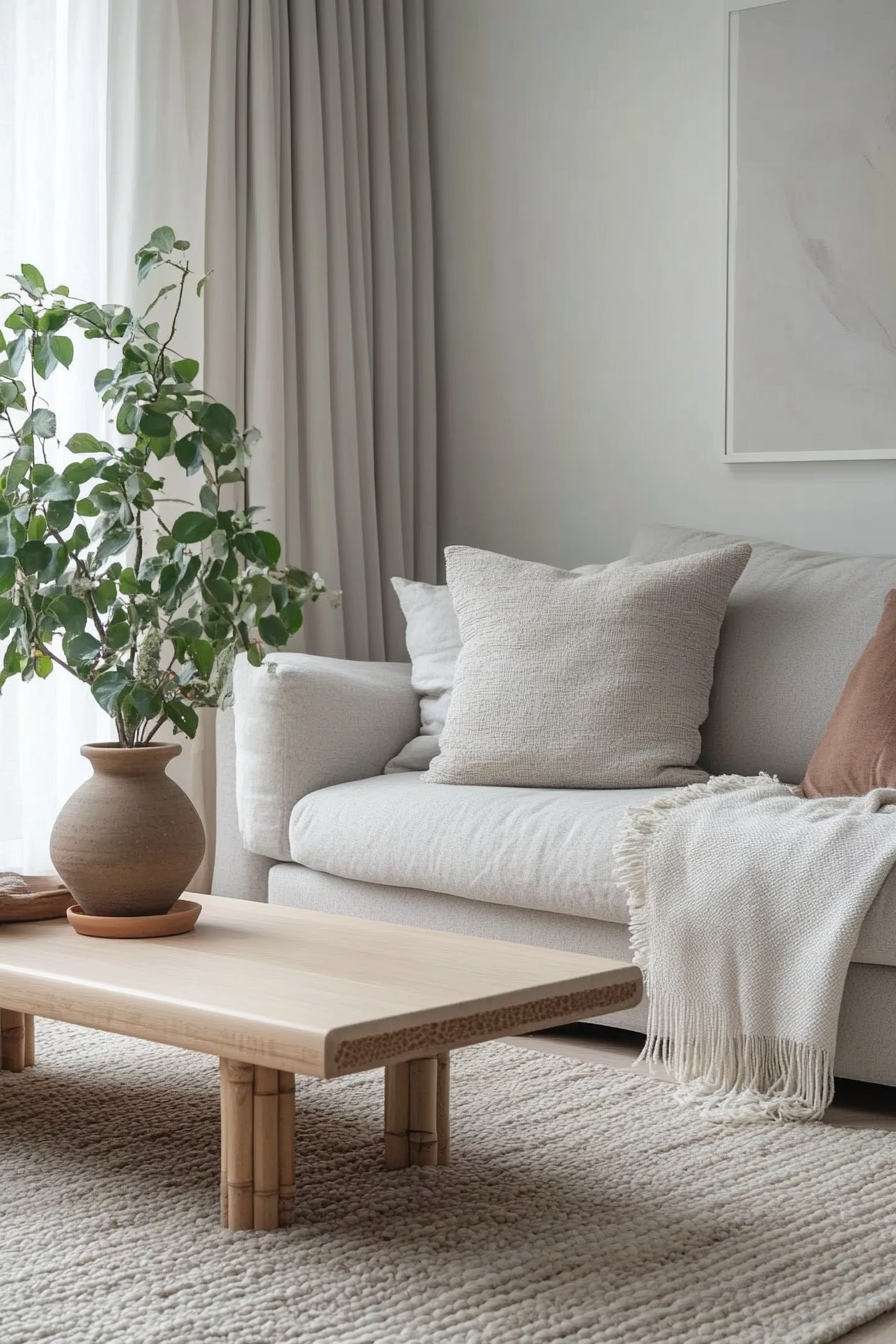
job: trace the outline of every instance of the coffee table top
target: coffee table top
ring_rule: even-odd
[[[204,910],[190,934],[157,939],[115,940],[78,936],[65,920],[0,925],[0,1005],[17,1010],[297,1073],[329,1078],[493,1038],[556,1025],[637,1005],[643,992],[638,968],[601,958],[290,908],[198,895]]]

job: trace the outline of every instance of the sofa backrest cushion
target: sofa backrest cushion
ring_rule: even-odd
[[[712,774],[771,772],[787,783],[799,783],[838,701],[850,671],[875,630],[887,592],[896,585],[896,557],[864,557],[809,551],[750,538],[672,526],[653,526],[636,534],[630,558],[644,563],[673,558],[749,540],[753,550],[746,569],[732,591],[719,642],[709,714],[703,729],[702,766]]]

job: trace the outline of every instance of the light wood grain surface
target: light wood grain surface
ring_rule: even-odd
[[[203,895],[201,919],[192,933],[172,938],[115,941],[79,936],[63,921],[8,925],[0,929],[0,1004],[9,1008],[148,1039],[284,1071],[326,1077],[436,1053],[465,1044],[633,1006],[641,997],[641,974],[632,966],[593,957]]]

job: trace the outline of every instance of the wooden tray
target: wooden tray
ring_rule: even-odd
[[[0,890],[0,923],[63,918],[74,900],[67,888],[56,878],[49,876],[33,876],[8,873],[0,873],[0,887],[22,884],[19,890]]]

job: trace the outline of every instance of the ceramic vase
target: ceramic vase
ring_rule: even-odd
[[[167,912],[182,894],[204,856],[205,838],[200,817],[182,789],[165,774],[168,763],[182,752],[180,746],[166,743],[125,748],[111,742],[84,745],[80,751],[92,764],[94,775],[78,788],[60,811],[51,834],[50,853],[54,866],[80,908],[88,915],[119,916],[157,915]]]

